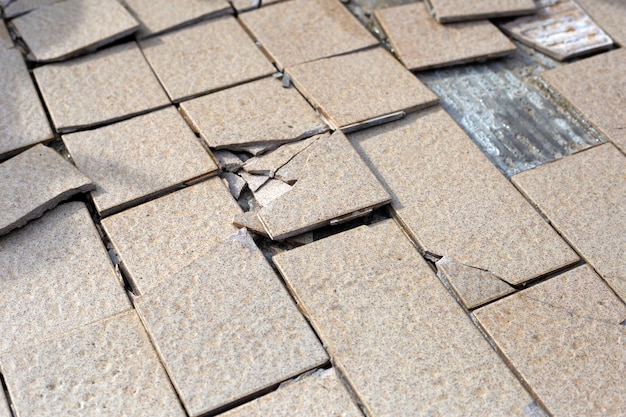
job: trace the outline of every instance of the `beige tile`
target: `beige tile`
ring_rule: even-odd
[[[135,291],[140,294],[146,293],[159,284],[167,281],[184,267],[193,262],[219,242],[237,230],[232,224],[232,220],[241,210],[220,178],[215,177],[196,185],[192,186],[103,219],[102,225],[110,238]]]
[[[31,145],[53,139],[54,136],[39,98],[21,54],[18,49],[10,49],[0,48],[0,89],[3,93],[0,105],[0,156],[6,156]]]
[[[29,221],[42,216],[44,212],[53,208],[61,202],[76,194],[89,192],[95,188],[95,184],[54,150],[43,145],[37,145],[0,164],[0,219],[0,236],[24,225]]]
[[[0,392],[0,417],[12,417],[12,416],[9,405],[5,397],[3,392]]]
[[[63,140],[73,160],[81,171],[92,179],[98,185],[92,196],[97,210],[104,216],[149,199],[157,193],[172,189],[196,178],[215,172],[219,168],[203,147],[175,108],[168,108],[94,130],[80,132],[63,136]]]
[[[443,25],[435,21],[431,16],[424,3],[418,2],[375,11],[375,16],[387,35],[392,46],[400,59],[408,69],[414,70],[431,68],[502,56],[515,50],[515,45],[494,26],[488,21]]]
[[[596,22],[612,37],[615,42],[621,46],[626,46],[626,25],[623,24],[626,17],[626,4],[621,0],[576,0],[592,18]]]
[[[336,366],[348,380],[370,416],[464,415],[525,416],[524,408],[530,406],[532,400],[454,300],[396,224],[389,220],[370,227],[364,226],[276,255],[273,259],[328,351]]]
[[[13,46],[13,41],[10,34],[9,33],[4,22],[0,22],[0,48],[12,48]]]
[[[239,24],[234,17],[226,17],[201,23],[178,31],[141,41],[140,45],[146,57],[172,101],[179,101],[262,77],[273,73],[275,69]]]
[[[626,130],[623,125],[626,115],[626,50],[622,48],[544,72],[540,75],[553,89],[569,102],[618,147],[626,153]]]
[[[241,21],[259,42],[279,68],[283,68],[315,60],[362,49],[379,43],[338,0],[291,0],[243,14],[239,17]]]
[[[274,385],[326,362],[327,355],[314,334],[247,231],[242,230],[216,246],[149,294],[136,299],[135,304],[190,415],[196,416],[215,410]]]
[[[138,29],[139,24],[124,8],[117,0],[66,0],[41,7],[25,15],[12,20],[13,25],[29,48],[29,59],[41,62],[48,62],[67,58],[82,52],[89,51],[130,34]]]
[[[49,212],[44,216],[21,229],[0,238],[0,269],[4,271],[0,283],[0,314],[3,319],[0,328],[0,353],[29,345],[40,340],[120,312],[130,307],[129,301],[114,270],[111,262],[87,209],[83,203],[74,202],[64,204]]]
[[[406,119],[350,135],[351,142],[393,196],[392,207],[396,217],[403,223],[413,239],[426,251],[441,256],[447,256],[462,264],[487,271],[510,284],[520,284],[578,261],[578,257],[522,196],[491,163],[471,140],[442,109],[436,108],[425,112],[409,115]]]
[[[219,175],[225,182],[230,190],[231,194],[235,199],[239,199],[246,185],[246,181],[238,175],[234,173],[230,172],[224,172]]]
[[[291,190],[292,186],[282,181],[274,179],[269,179],[263,186],[253,193],[254,197],[261,207],[268,206],[271,202],[285,194]]]
[[[436,104],[439,98],[381,47],[371,50],[320,60],[288,68],[287,71],[300,91],[307,97],[336,128],[342,128],[363,123],[368,120],[400,111],[410,111]]]
[[[623,382],[626,353],[624,346],[626,327],[620,324],[626,317],[626,308],[600,278],[589,267],[585,265],[480,309],[474,314],[508,359],[532,388],[553,415],[562,416],[617,416],[626,414],[626,386]]]
[[[167,97],[136,44],[132,42],[98,52],[69,62],[47,65],[33,70],[56,129],[65,132],[110,122],[129,116],[149,111],[169,104]]]
[[[297,155],[316,141],[319,136],[317,135],[307,139],[283,145],[274,151],[268,154],[255,157],[249,159],[244,163],[243,168],[246,172],[253,174],[274,177],[275,173]]]
[[[626,157],[610,144],[604,144],[514,176],[513,181],[539,208],[548,218],[553,225],[594,268],[623,300],[626,301],[626,213]]]
[[[425,0],[429,6],[434,17],[440,22],[444,23],[503,17],[515,16],[532,14],[536,11],[534,0],[475,0],[470,2],[465,0]]]
[[[267,232],[265,230],[263,225],[260,221],[257,215],[256,211],[247,211],[249,212],[241,213],[237,214],[233,219],[233,224],[240,227],[246,228],[252,232],[260,235],[267,236]]]
[[[64,0],[14,0],[4,8],[4,14],[6,18],[11,19],[18,16],[29,12],[38,8],[62,1]]]
[[[239,171],[238,173],[246,182],[251,191],[256,191],[268,181],[271,177],[264,175],[260,175],[250,174],[244,171]]]
[[[20,417],[64,415],[97,416],[107,415],[116,416],[185,416],[176,395],[143,327],[135,312],[131,310],[112,317],[75,330],[36,346],[8,353],[0,357],[0,363],[17,413]]]

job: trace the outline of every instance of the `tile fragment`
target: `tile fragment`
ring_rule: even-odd
[[[245,228],[257,234],[267,237],[267,233],[263,225],[260,221],[255,210],[244,212],[245,213],[240,213],[234,216],[233,220],[233,224],[239,227]]]
[[[243,190],[247,184],[245,180],[238,175],[234,173],[230,172],[224,172],[220,174],[221,178],[225,180],[228,187],[232,195],[235,199],[239,199]]]
[[[256,191],[268,181],[270,177],[266,175],[262,175],[250,174],[244,171],[239,171],[238,173],[246,182],[248,186],[252,192]]]
[[[222,169],[229,172],[236,172],[241,169],[244,163],[237,155],[229,151],[225,150],[217,150],[212,152]]]
[[[532,0],[476,0],[469,2],[465,0],[425,0],[436,20],[442,23],[458,22],[485,19],[516,16],[533,14],[536,10],[535,2]]]
[[[262,175],[273,177],[278,170],[286,164],[298,154],[311,145],[320,137],[317,135],[307,139],[283,145],[274,151],[268,154],[255,157],[249,159],[244,163],[243,168],[245,171],[251,174]]]
[[[265,184],[255,191],[253,193],[254,197],[257,201],[261,207],[267,206],[269,204],[274,200],[278,198],[291,190],[292,186],[282,181],[274,179],[269,179]]]
[[[626,46],[626,25],[623,24],[626,17],[626,4],[621,0],[576,0],[579,5],[581,5],[594,21],[600,25],[613,39],[620,46]]]

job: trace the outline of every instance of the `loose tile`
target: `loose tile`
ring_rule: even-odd
[[[474,314],[507,358],[532,388],[553,415],[616,416],[626,414],[626,386],[623,382],[626,351],[624,344],[626,328],[619,323],[626,318],[626,308],[591,268],[585,265],[480,309]]]
[[[130,307],[129,301],[117,276],[87,209],[83,203],[73,202],[64,204],[49,212],[41,218],[10,234],[0,238],[0,269],[4,271],[0,283],[0,313],[3,318],[0,328],[0,353],[29,345],[40,340],[120,312]]]
[[[244,170],[249,173],[259,175],[263,175],[273,177],[278,170],[286,164],[298,154],[315,142],[319,136],[315,136],[307,139],[283,145],[276,150],[268,154],[248,159],[243,166]]]
[[[442,109],[436,108],[425,112],[409,115],[406,119],[350,135],[351,142],[393,197],[392,208],[396,217],[406,228],[412,238],[427,252],[441,256],[447,256],[462,264],[487,271],[510,284],[517,285],[577,262],[578,258],[571,249],[493,165],[479,149]]]
[[[239,199],[243,190],[247,184],[245,180],[238,175],[230,172],[224,172],[219,176],[226,181],[228,186],[231,193],[235,199]]]
[[[217,150],[212,153],[222,169],[229,172],[236,172],[241,169],[244,163],[237,155],[226,150]]]
[[[471,2],[464,0],[425,0],[434,16],[439,22],[444,23],[505,17],[534,14],[536,10],[535,2],[532,0],[475,0]]]
[[[342,54],[378,45],[378,42],[340,2],[335,0],[291,0],[240,15],[239,19],[260,43],[279,68],[283,68],[335,55]]]
[[[493,25],[487,21],[443,25],[433,20],[424,3],[420,2],[411,4],[402,5],[375,11],[375,16],[388,36],[391,44],[403,64],[410,70],[419,70],[438,67],[503,56],[515,50],[515,45]]]
[[[533,402],[530,397],[440,282],[394,221],[388,220],[369,227],[364,226],[276,255],[273,259],[305,314],[310,320],[337,367],[348,381],[369,416],[398,415],[515,415],[524,416],[524,408]]]
[[[265,184],[253,193],[254,197],[257,201],[261,207],[267,206],[274,200],[278,198],[291,190],[292,186],[282,181],[274,179],[269,179]]]
[[[382,48],[376,49],[320,60],[288,68],[287,72],[298,88],[319,110],[335,128],[345,128],[363,123],[371,119],[403,111],[414,111],[437,103],[438,98],[412,74]]]
[[[0,236],[24,225],[28,222],[42,216],[44,212],[53,208],[63,201],[76,194],[88,192],[95,188],[95,184],[55,151],[43,145],[37,145],[0,164],[0,177],[4,179],[0,184]]]
[[[553,89],[569,102],[614,143],[618,147],[626,153],[626,129],[624,123],[626,115],[626,66],[626,49],[623,48],[544,72],[540,75]]]
[[[281,144],[310,136],[327,130],[326,126],[318,116],[315,111],[294,88],[283,88],[281,81],[270,77],[195,99],[181,104],[181,109],[194,128],[211,147],[217,149],[244,150],[249,145]]]
[[[232,224],[232,219],[241,210],[219,177],[214,177],[208,180],[103,219],[102,224],[111,241],[136,294],[144,294],[159,284],[168,280],[183,268],[197,259],[217,243],[237,230]]]
[[[274,68],[233,16],[219,19],[201,23],[178,31],[141,41],[140,45],[146,57],[171,99],[176,102],[266,76],[275,72]]]
[[[64,0],[15,0],[10,2],[4,9],[4,14],[7,19],[11,19],[13,18],[27,13],[38,8],[62,1]]]
[[[196,416],[215,410],[260,391],[322,364],[328,360],[326,353],[247,231],[242,230],[210,250],[151,293],[137,298],[135,304],[156,346],[189,414]]]
[[[263,225],[260,221],[257,215],[256,211],[247,211],[249,212],[240,213],[234,216],[233,222],[236,226],[245,228],[255,233],[260,235],[267,236],[267,232],[265,230]]]
[[[13,41],[10,34],[9,33],[4,22],[0,22],[0,48],[11,48],[15,45],[13,45]]]
[[[621,0],[575,0],[580,4],[596,23],[597,23],[612,37],[615,42],[621,46],[626,46],[626,25],[623,24],[626,17],[626,4]]]
[[[64,59],[83,52],[95,49],[100,46],[107,44],[130,34],[138,29],[139,23],[115,0],[66,0],[41,7],[25,15],[12,20],[13,26],[27,45],[29,50],[29,59],[41,62],[47,62]]]
[[[0,417],[12,417],[12,413],[11,413],[9,405],[6,400],[3,392],[0,392]]]
[[[78,329],[36,346],[10,352],[0,357],[0,362],[17,415],[27,417],[39,415],[112,416],[185,416],[177,397],[142,325],[135,312],[131,310]]]
[[[610,144],[604,144],[514,176],[513,181],[539,208],[548,218],[554,226],[579,252],[594,268],[623,300],[626,301],[626,225],[626,157]]]
[[[77,59],[64,63],[51,64],[35,69],[34,74],[38,83],[54,124],[59,131],[67,132],[81,128],[95,126],[152,110],[169,104],[167,97],[136,44],[132,42],[111,48]]]
[[[239,174],[246,182],[251,191],[256,191],[268,181],[271,177],[264,175],[260,175],[250,174],[244,171],[239,171],[238,175]]]
[[[157,193],[172,189],[184,183],[216,171],[218,167],[203,147],[175,108],[168,108],[97,129],[62,136],[63,140],[72,158],[80,170],[94,180],[97,186],[92,195],[97,211],[104,216],[145,200]]]

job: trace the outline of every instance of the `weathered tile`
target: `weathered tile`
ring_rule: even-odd
[[[249,159],[244,163],[243,168],[248,173],[273,177],[278,170],[292,159],[299,153],[315,142],[319,136],[317,135],[307,139],[283,145],[274,151],[268,154],[255,157]]]
[[[580,4],[596,23],[597,23],[612,37],[615,42],[621,46],[626,46],[626,25],[623,24],[626,17],[626,4],[621,0],[575,0]]]
[[[238,175],[234,173],[230,172],[224,172],[219,176],[225,180],[232,195],[235,199],[239,199],[243,190],[247,184],[245,180]]]
[[[0,48],[12,48],[13,46],[13,41],[10,34],[9,33],[4,22],[0,22]]]
[[[12,20],[13,26],[27,45],[29,50],[29,59],[41,62],[48,62],[67,58],[82,52],[89,51],[130,34],[138,29],[139,24],[124,8],[117,0],[66,0],[40,7],[25,15]]]
[[[110,238],[121,261],[121,267],[126,271],[134,290],[140,295],[148,292],[157,285],[168,280],[184,267],[197,259],[217,243],[237,230],[232,224],[232,219],[241,210],[219,177],[215,177],[208,180],[111,216],[102,220],[102,225]]]
[[[626,157],[610,144],[604,144],[514,176],[513,181],[548,218],[554,226],[579,252],[594,268],[623,300],[626,301],[626,217]]]
[[[63,140],[73,160],[81,171],[92,179],[98,185],[92,195],[96,207],[100,214],[105,216],[148,199],[156,193],[172,189],[184,183],[216,171],[218,167],[203,147],[175,108],[168,108],[97,129],[75,133],[63,136]]]
[[[326,362],[328,358],[323,348],[247,231],[243,230],[222,242],[147,295],[136,298],[135,304],[156,346],[189,414],[196,416],[215,410],[274,385]]]
[[[541,77],[558,93],[568,101],[617,146],[626,153],[626,130],[623,125],[626,117],[626,57],[626,49],[622,48],[550,70],[542,73]]]
[[[140,41],[140,45],[146,57],[169,96],[175,102],[263,77],[272,74],[275,69],[233,16],[205,22],[167,34]]]
[[[515,16],[533,14],[536,10],[535,2],[532,0],[475,0],[470,2],[465,0],[425,0],[431,11],[437,21],[444,23],[503,17]]]
[[[273,259],[328,351],[337,367],[349,382],[370,416],[397,415],[514,415],[525,416],[524,409],[532,403],[532,399],[470,321],[399,228],[391,219],[370,227],[364,226],[276,255]]]
[[[117,276],[88,211],[83,203],[73,202],[62,205],[21,229],[0,238],[0,269],[3,273],[0,283],[0,314],[3,318],[0,327],[0,353],[32,344],[37,341],[120,312],[130,307],[129,301]]]
[[[484,21],[446,25],[440,24],[433,19],[424,3],[418,2],[375,11],[375,16],[386,33],[393,48],[404,65],[411,70],[417,70],[438,67],[503,56],[515,50],[515,45],[494,26],[489,21]]]
[[[12,416],[9,405],[2,391],[0,391],[0,417],[12,417]]]
[[[238,175],[239,174],[246,182],[251,191],[256,191],[268,181],[270,177],[266,175],[260,175],[250,174],[244,171],[239,171]]]
[[[404,224],[411,237],[427,252],[440,256],[447,256],[464,265],[485,270],[512,285],[520,284],[576,262],[579,258],[522,196],[490,162],[478,148],[442,109],[436,108],[425,112],[409,115],[406,119],[356,133],[350,136],[353,145],[393,196],[392,207],[398,220]]]
[[[585,265],[480,309],[474,313],[479,321],[507,358],[532,388],[553,415],[616,416],[626,414],[626,386],[623,382],[626,360],[624,341],[626,337],[626,327],[620,324],[626,317],[626,308],[589,266]]]
[[[131,310],[75,330],[41,344],[0,356],[0,362],[17,415],[24,417],[40,415],[121,416],[125,415],[140,416],[185,416],[177,397],[142,325],[135,312]]]
[[[274,200],[278,198],[291,190],[292,186],[282,181],[274,179],[269,179],[265,184],[255,191],[253,193],[254,197],[261,207],[267,206]]]
[[[62,1],[64,0],[14,0],[9,3],[4,9],[4,14],[7,19],[11,19],[18,16],[29,12],[38,8]]]
[[[0,219],[0,235],[6,234],[12,230],[23,226],[29,221],[42,216],[44,212],[53,208],[61,202],[76,194],[88,192],[95,188],[95,184],[68,161],[52,149],[40,144],[35,146],[0,164]]]
[[[241,169],[244,163],[237,155],[233,153],[226,150],[217,150],[213,152],[213,154],[222,169],[229,172],[236,172]]]
[[[377,45],[379,43],[338,0],[291,0],[243,14],[239,17],[241,21],[259,42],[279,68],[283,68],[331,56],[354,51]]]
[[[382,48],[319,60],[288,68],[287,71],[298,88],[319,110],[335,128],[345,128],[363,123],[371,119],[403,111],[412,111],[435,104],[439,99],[411,73]]]
[[[54,124],[59,131],[67,132],[84,127],[89,127],[121,119],[129,116],[146,112],[169,104],[167,97],[136,44],[132,42],[111,48],[69,62],[46,65],[33,70]]]

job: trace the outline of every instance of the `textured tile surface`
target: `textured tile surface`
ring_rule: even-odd
[[[4,22],[0,22],[0,48],[9,48],[13,47],[13,42]]]
[[[585,265],[480,309],[475,314],[479,321],[520,374],[531,386],[553,415],[617,416],[626,414],[626,387],[622,381],[626,369],[626,350],[624,346],[626,327],[620,324],[626,317],[626,308],[599,277],[589,267]]]
[[[151,294],[137,298],[135,303],[152,337],[169,373],[190,415],[196,416],[226,405],[327,362],[326,353],[247,231],[243,230],[201,256],[171,279],[153,290]]]
[[[306,148],[314,143],[319,136],[315,136],[310,138],[303,140],[283,145],[274,151],[268,154],[255,157],[249,159],[245,162],[243,167],[245,171],[252,174],[263,175],[273,177],[278,170]]]
[[[7,401],[3,392],[0,392],[0,417],[12,417],[8,402]]]
[[[175,108],[168,108],[94,130],[80,132],[63,136],[63,140],[73,160],[81,171],[92,179],[98,185],[92,195],[96,207],[103,216],[132,204],[141,202],[155,193],[170,189],[185,182],[218,170],[217,166]]]
[[[420,415],[514,415],[525,416],[524,409],[533,401],[454,300],[395,223],[391,220],[370,227],[364,226],[274,256],[274,261],[338,367],[348,380],[370,416],[397,415],[413,416]]]
[[[626,25],[624,25],[624,19],[626,19],[626,4],[621,0],[575,0],[580,4],[596,23],[598,23],[613,39],[617,43],[621,46],[626,46]]]
[[[7,5],[4,10],[5,17],[10,19],[23,14],[44,6],[59,2],[64,0],[14,0]]]
[[[70,131],[82,127],[87,127],[117,120],[124,117],[148,111],[169,104],[167,97],[136,44],[131,42],[64,63],[51,64],[35,69],[34,73],[51,116],[57,130]]]
[[[475,0],[470,2],[465,0],[425,0],[430,7],[435,18],[440,22],[455,22],[482,19],[523,15],[527,14],[531,14],[535,12],[535,4],[533,0]]]
[[[94,416],[106,415],[147,417],[160,416],[165,417],[186,416],[141,324],[134,311],[129,311],[78,329],[36,346],[8,353],[0,357],[0,362],[17,414],[21,417],[41,415]]]
[[[438,67],[493,57],[503,56],[515,50],[515,45],[493,25],[487,21],[444,25],[437,22],[432,18],[424,3],[418,2],[375,11],[376,18],[386,33],[392,46],[400,59],[408,69],[414,70]]]

